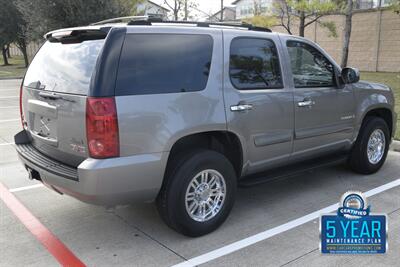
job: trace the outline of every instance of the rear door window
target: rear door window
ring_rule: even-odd
[[[104,43],[104,39],[87,41],[79,43],[63,44],[59,42],[54,43],[50,42],[45,43],[38,52],[31,63],[24,80],[24,86],[51,91],[74,94],[87,95],[89,90],[90,80],[95,67],[98,56]]]
[[[212,36],[206,35],[172,34],[128,34],[125,39],[119,66],[116,90],[116,95],[130,95],[153,94],[171,93],[200,91],[206,88],[211,65],[213,44]]]

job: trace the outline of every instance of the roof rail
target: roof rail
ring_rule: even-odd
[[[268,28],[260,27],[247,23],[241,22],[243,23],[234,23],[212,22],[185,21],[172,21],[174,20],[166,21],[160,17],[156,16],[151,16],[145,15],[147,16],[130,16],[113,18],[96,22],[89,25],[101,25],[111,23],[122,23],[128,21],[127,25],[137,26],[141,26],[146,25],[150,26],[154,23],[161,24],[181,24],[194,25],[198,27],[222,27],[241,28],[254,31],[273,32]]]
[[[92,25],[99,25],[111,23],[120,23],[128,21],[142,20],[148,20],[152,18],[151,16],[124,16],[126,17],[121,17],[113,18],[96,22],[94,23],[89,24]]]
[[[273,32],[268,28],[260,27],[252,25],[253,24],[243,23],[229,23],[211,22],[207,22],[185,21],[165,21],[159,18],[155,17],[147,17],[149,18],[143,20],[137,19],[132,20],[128,22],[128,25],[139,26],[144,25],[148,25],[150,26],[154,24],[152,23],[161,24],[181,24],[194,25],[198,27],[224,27],[241,28],[254,31]]]

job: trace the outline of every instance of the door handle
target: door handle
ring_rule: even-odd
[[[60,99],[61,97],[61,96],[56,94],[53,92],[49,92],[41,91],[43,92],[39,92],[39,95],[44,98],[55,99]]]
[[[315,103],[315,101],[310,100],[306,100],[305,98],[305,100],[298,102],[298,107],[310,107],[314,105]]]
[[[254,105],[248,104],[237,104],[239,105],[234,105],[230,107],[230,110],[234,112],[235,112],[239,111],[237,112],[243,111],[252,110],[253,106]]]

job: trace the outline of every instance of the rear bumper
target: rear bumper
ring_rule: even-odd
[[[16,138],[16,147],[20,159],[27,168],[36,171],[40,176],[40,180],[48,187],[54,190],[74,197],[82,201],[89,203],[108,206],[127,204],[140,201],[151,201],[155,199],[161,187],[169,152],[136,155],[132,156],[106,159],[95,159],[89,158],[84,161],[76,168],[71,167],[49,158],[41,153],[29,144],[18,143]]]

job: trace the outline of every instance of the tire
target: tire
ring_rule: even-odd
[[[232,165],[228,159],[221,154],[214,151],[201,149],[189,153],[185,153],[169,164],[164,183],[156,201],[157,207],[160,215],[167,225],[178,232],[191,237],[198,237],[210,233],[219,227],[227,218],[233,206],[235,198],[237,185],[236,174]],[[204,204],[207,216],[203,218],[200,212],[200,206],[194,209],[194,213],[191,215],[189,209],[196,206],[199,202],[204,203],[209,200],[209,206]],[[207,178],[209,189],[201,180],[201,173],[207,174]],[[192,182],[197,177],[196,181],[200,181],[196,188]],[[214,214],[209,212],[214,206]],[[225,188],[223,198],[222,188]],[[208,194],[214,192],[214,197]],[[213,199],[219,199],[213,203]]]
[[[385,161],[388,152],[390,140],[390,134],[388,126],[386,122],[382,118],[376,117],[366,117],[363,123],[358,137],[353,147],[350,155],[349,162],[351,169],[356,172],[362,174],[371,174],[377,172],[381,168]],[[381,153],[377,153],[378,157],[374,158],[368,156],[368,146],[370,138],[373,133],[379,139],[384,137],[384,145],[380,146],[384,149]]]

